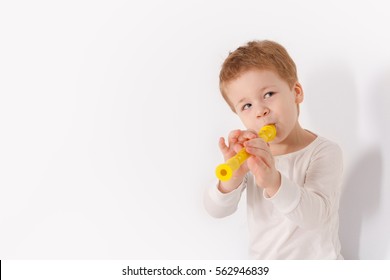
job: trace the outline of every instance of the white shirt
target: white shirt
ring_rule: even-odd
[[[277,170],[281,173],[281,185],[277,193],[272,198],[267,196],[264,190],[256,186],[253,175],[248,173],[243,182],[236,190],[226,194],[221,193],[216,185],[206,190],[204,202],[206,210],[214,217],[225,217],[235,212],[241,197],[241,193],[246,189],[247,193],[247,211],[249,231],[250,249],[251,256],[255,259],[343,259],[340,253],[340,243],[338,235],[339,222],[338,211],[341,192],[341,182],[343,166],[341,150],[338,145],[318,135],[315,140],[303,149],[289,154],[274,157]]]

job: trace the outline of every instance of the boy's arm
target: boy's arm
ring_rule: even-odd
[[[210,187],[206,188],[204,192],[204,206],[207,212],[212,216],[216,218],[222,218],[230,215],[234,213],[237,209],[238,204],[240,200],[242,192],[246,187],[246,177],[245,175],[243,182],[234,190],[228,193],[224,193],[219,190],[219,186],[220,182],[210,188]]]
[[[322,147],[312,155],[311,161],[308,169],[306,172],[305,182],[303,187],[299,186],[282,174],[281,182],[281,186],[278,192],[271,198],[265,196],[267,200],[271,200],[276,208],[292,221],[296,223],[302,228],[313,229],[324,224],[329,218],[337,212],[341,193],[341,180],[343,168],[342,157],[342,153],[339,147],[334,144],[327,144]]]

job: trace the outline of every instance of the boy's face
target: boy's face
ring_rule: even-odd
[[[303,101],[303,92],[299,83],[296,83],[291,90],[290,86],[274,72],[270,70],[250,70],[245,72],[235,80],[231,81],[226,85],[225,89],[227,97],[231,103],[239,117],[247,129],[253,130],[259,132],[264,125],[271,124],[275,124],[277,131],[277,136],[273,143],[282,141],[293,132],[296,127],[298,119],[298,104]]]

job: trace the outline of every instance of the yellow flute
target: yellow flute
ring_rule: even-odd
[[[250,154],[246,152],[245,148],[242,148],[237,154],[226,161],[225,163],[218,165],[215,172],[218,179],[222,181],[227,181],[231,179],[233,172],[237,170],[245,161],[250,155]],[[258,134],[260,138],[262,138],[265,142],[269,142],[273,140],[276,136],[276,127],[273,125],[267,125],[261,128]]]

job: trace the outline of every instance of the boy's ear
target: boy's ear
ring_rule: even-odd
[[[296,82],[294,86],[294,87],[293,91],[294,89],[295,100],[296,104],[299,104],[303,102],[304,98],[304,94],[303,89],[300,83],[298,82]]]

